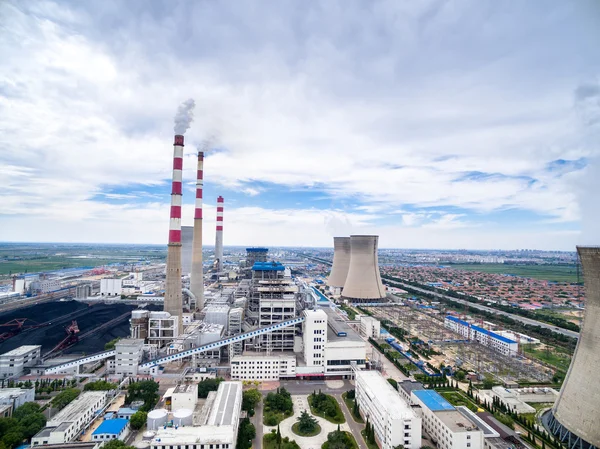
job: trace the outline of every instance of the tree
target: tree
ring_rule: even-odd
[[[84,391],[102,391],[113,390],[117,388],[118,386],[117,384],[105,381],[106,380],[100,380],[96,381],[87,383],[84,387]]]
[[[261,393],[257,389],[253,388],[243,392],[242,405],[242,410],[246,411],[253,414],[255,408],[262,398]]]
[[[117,343],[120,339],[121,338],[116,338],[112,340],[105,344],[104,348],[106,351],[115,349],[116,342]]]
[[[464,371],[460,370],[456,372],[454,376],[458,381],[462,381],[465,379],[466,375],[466,374]]]
[[[282,435],[281,437],[280,427],[278,423],[277,428],[276,437],[276,441],[278,445],[278,447],[281,447]]]
[[[252,445],[252,441],[256,436],[256,431],[254,426],[248,418],[244,418],[240,423],[238,434],[237,445],[235,446],[239,449],[249,449]]]
[[[219,385],[224,379],[219,377],[214,379],[206,379],[199,382],[198,387],[198,398],[206,398],[209,392],[213,391],[217,391]]]
[[[133,446],[126,445],[123,441],[115,439],[108,442],[103,446],[102,445],[102,449],[135,449],[135,447]]]
[[[398,384],[396,380],[391,378],[388,378],[387,380],[392,386],[396,391],[398,388]]]
[[[51,403],[53,407],[60,409],[64,408],[68,404],[78,397],[81,392],[79,389],[74,388],[70,388],[61,392],[56,396],[54,398]]]
[[[159,385],[158,383],[152,380],[147,380],[143,381],[135,381],[128,385],[127,394],[125,400],[125,404],[130,404],[135,401],[143,401],[144,405],[139,410],[147,412],[153,409],[159,399],[158,391]]]
[[[147,419],[147,413],[143,411],[136,411],[130,418],[130,425],[132,429],[137,430],[141,429],[146,423]]]
[[[318,421],[311,415],[305,410],[304,410],[298,419],[298,430],[303,433],[308,434],[314,432],[318,425]]]

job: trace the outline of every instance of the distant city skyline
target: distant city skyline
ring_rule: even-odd
[[[333,236],[377,234],[381,248],[463,249],[538,249],[575,251],[575,244],[599,244],[597,196],[600,173],[597,162],[600,118],[600,61],[595,57],[600,36],[597,2],[523,2],[501,5],[494,1],[350,2],[273,3],[265,10],[251,3],[107,2],[3,2],[0,7],[7,38],[0,43],[0,55],[4,70],[0,78],[2,129],[0,140],[0,241],[167,244],[174,112],[180,103],[190,97],[196,100],[195,118],[185,136],[183,225],[193,225],[196,147],[208,141],[204,170],[204,242],[214,242],[217,195],[226,197],[224,247],[239,245],[333,247]]]

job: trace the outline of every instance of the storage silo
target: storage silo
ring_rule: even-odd
[[[193,411],[189,409],[177,409],[173,414],[173,426],[191,426],[193,422]]]
[[[147,426],[148,430],[155,430],[166,425],[168,417],[168,411],[164,409],[157,409],[149,412],[147,416]]]

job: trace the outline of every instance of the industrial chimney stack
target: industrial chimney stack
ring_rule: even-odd
[[[597,377],[597,370],[600,364],[600,247],[577,247],[584,274],[584,282],[586,294],[584,318],[575,352],[569,369],[561,389],[559,397],[550,413],[544,416],[544,420],[554,436],[558,438],[568,449],[585,449],[600,448],[600,390],[595,384]]]
[[[350,240],[351,247],[350,262],[347,277],[342,292],[342,297],[347,299],[351,302],[361,302],[363,303],[377,301],[386,297],[386,292],[381,280],[378,263],[378,236],[372,235],[351,235]]]
[[[193,240],[192,253],[192,261],[190,283],[190,290],[195,297],[197,310],[202,310],[204,307],[204,289],[203,276],[202,229],[203,217],[202,213],[203,191],[203,168],[204,152],[198,152],[197,173],[196,191]]]
[[[217,197],[217,206],[216,229],[215,256],[217,264],[216,268],[219,273],[223,271],[223,220],[224,200],[222,196]]]
[[[331,271],[326,284],[331,287],[334,295],[339,295],[341,292],[345,284],[349,270],[351,253],[351,237],[334,237],[334,248],[333,263]]]
[[[182,173],[183,159],[184,135],[175,135],[174,140],[173,174],[172,183],[169,236],[166,271],[166,280],[164,302],[164,311],[168,312],[172,315],[181,317],[183,312],[182,291],[182,285],[181,278],[182,270],[181,265],[182,261],[181,224],[182,194]]]

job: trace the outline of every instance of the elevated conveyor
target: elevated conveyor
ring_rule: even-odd
[[[98,353],[94,354],[78,359],[48,368],[44,370],[44,374],[54,374],[59,373],[66,369],[75,368],[81,365],[105,359],[110,358],[115,356],[116,352],[115,350],[111,350]]]

